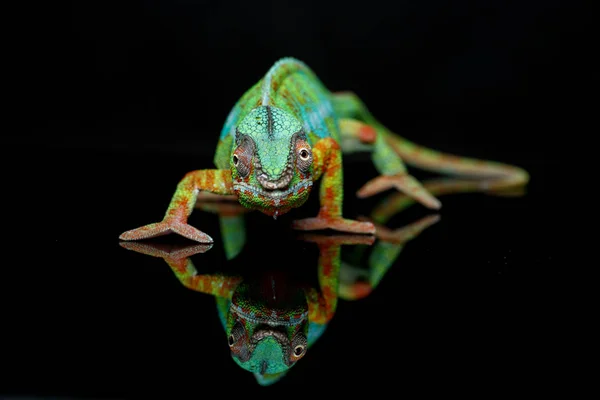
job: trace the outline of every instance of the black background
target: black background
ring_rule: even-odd
[[[34,3],[15,16],[7,60],[17,68],[6,79],[15,86],[7,112],[18,122],[5,136],[5,223],[14,235],[9,239],[2,274],[2,394],[116,398],[120,399],[160,393],[167,399],[238,393],[309,394],[323,385],[334,394],[381,388],[403,395],[409,392],[488,395],[524,387],[553,389],[558,382],[551,379],[545,316],[555,311],[556,297],[544,283],[555,272],[566,194],[557,183],[564,181],[578,135],[589,132],[586,122],[593,111],[590,96],[596,65],[592,63],[591,12],[583,3],[562,1],[298,2],[209,2],[173,1]],[[189,170],[209,167],[222,124],[234,101],[284,55],[304,60],[331,90],[354,90],[385,125],[419,143],[450,152],[518,164],[533,176],[527,196],[518,199],[459,194],[443,200],[442,220],[409,244],[376,291],[362,302],[342,303],[326,334],[284,380],[270,388],[259,388],[251,377],[232,363],[211,297],[184,290],[163,261],[133,253],[117,246],[119,232],[160,219],[177,181]],[[274,232],[289,220],[274,221],[251,215],[252,250],[239,264],[251,268],[253,262],[313,269],[315,253],[303,248],[298,252]],[[350,194],[376,172],[368,162],[346,168],[348,217],[363,212],[367,202],[356,201]],[[218,245],[194,261],[208,271],[227,266]],[[194,225],[219,238],[215,217],[196,217]],[[398,227],[430,211],[416,207],[393,221]]]

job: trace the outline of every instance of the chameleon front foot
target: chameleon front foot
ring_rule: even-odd
[[[120,235],[118,239],[125,240],[139,240],[152,238],[174,233],[178,234],[191,240],[202,243],[213,243],[213,239],[208,235],[186,223],[175,220],[164,220],[160,222],[147,225],[131,230],[125,232]]]
[[[356,193],[358,197],[363,198],[369,197],[386,190],[394,188],[404,193],[408,196],[418,201],[425,206],[432,209],[441,209],[441,202],[436,198],[416,179],[410,175],[406,174],[397,174],[395,175],[381,175],[369,181]]]
[[[364,222],[337,217],[332,218],[317,216],[319,217],[301,219],[293,221],[292,228],[298,230],[309,231],[330,229],[341,232],[363,234],[374,234],[376,231],[375,226],[370,222]]]

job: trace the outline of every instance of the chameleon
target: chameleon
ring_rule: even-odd
[[[280,268],[275,259],[272,266],[261,262],[261,271],[257,273],[257,268],[241,268],[241,272],[219,270],[213,273],[198,273],[191,256],[210,250],[214,244],[168,244],[157,242],[119,242],[123,248],[162,259],[166,262],[182,285],[188,289],[213,296],[232,359],[242,369],[252,373],[259,385],[268,386],[280,381],[306,354],[323,335],[336,312],[339,300],[356,301],[366,298],[375,290],[391,268],[397,265],[398,257],[406,245],[440,220],[439,214],[428,215],[394,230],[388,222],[397,214],[416,203],[414,199],[400,192],[386,195],[371,211],[367,217],[358,217],[364,221],[370,221],[377,227],[375,235],[342,235],[304,232],[294,239],[318,245],[317,270],[317,282],[311,284],[290,276],[288,268]],[[246,229],[243,223],[243,215],[248,211],[243,206],[207,200],[197,204],[196,208],[219,215],[223,247],[227,263],[235,259],[246,245]],[[434,195],[484,191],[474,181],[447,178],[426,180],[422,185]],[[298,252],[279,232],[264,232],[260,240],[269,242],[276,248],[285,247],[284,253]],[[342,245],[351,247],[346,253],[342,254]]]
[[[262,78],[239,98],[227,116],[217,144],[213,161],[216,168],[191,171],[185,174],[178,184],[162,220],[124,232],[118,237],[122,240],[139,240],[174,233],[201,243],[214,243],[212,236],[187,223],[197,200],[206,195],[235,200],[246,209],[258,211],[275,218],[305,204],[312,190],[318,185],[319,209],[317,216],[292,220],[292,229],[304,231],[331,230],[348,233],[374,235],[377,227],[371,222],[345,218],[342,211],[344,194],[343,155],[367,151],[379,175],[367,181],[355,194],[360,198],[366,198],[391,189],[405,194],[429,209],[441,209],[441,201],[407,170],[407,164],[429,171],[472,178],[477,188],[491,192],[509,192],[516,187],[521,187],[529,181],[529,173],[519,166],[449,154],[419,145],[391,131],[373,116],[361,99],[353,91],[330,91],[310,67],[294,57],[285,57],[276,61]]]

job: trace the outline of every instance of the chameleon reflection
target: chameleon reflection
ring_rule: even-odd
[[[124,248],[164,259],[184,286],[190,289],[215,296],[217,308],[226,336],[233,360],[243,369],[252,372],[260,385],[269,385],[278,381],[299,361],[321,336],[334,315],[339,299],[356,300],[368,296],[376,287],[397,258],[406,243],[415,238],[439,220],[439,215],[429,215],[399,229],[390,229],[385,226],[389,219],[414,203],[413,199],[401,193],[394,193],[383,200],[371,213],[369,218],[360,218],[369,221],[377,227],[377,237],[363,235],[302,233],[298,236],[299,240],[316,244],[319,250],[317,265],[318,285],[306,285],[289,279],[283,271],[274,268],[259,274],[198,274],[190,256],[208,251],[213,244],[196,244],[180,246],[146,242],[120,242]],[[231,260],[238,256],[246,241],[243,215],[247,210],[234,203],[205,201],[198,202],[196,207],[219,214],[222,235],[227,259]],[[481,191],[481,185],[472,180],[442,179],[425,182],[427,189],[438,195],[451,193]],[[341,249],[344,244],[356,247],[351,254],[355,262],[344,262]],[[366,269],[355,266],[366,250],[370,250]],[[514,195],[523,194],[515,190]]]

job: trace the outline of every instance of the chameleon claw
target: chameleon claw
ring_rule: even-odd
[[[202,243],[214,243],[213,239],[208,235],[186,223],[172,220],[166,220],[160,222],[147,225],[131,230],[125,232],[120,235],[118,239],[125,240],[139,240],[153,238],[165,235],[172,233],[176,233],[191,240]]]
[[[407,174],[398,174],[396,175],[382,175],[370,180],[359,189],[356,194],[360,198],[364,198],[369,197],[389,189],[394,188],[404,193],[410,197],[418,201],[425,206],[432,209],[441,209],[441,202],[436,198],[413,177]]]
[[[308,218],[292,221],[292,228],[298,230],[308,231],[330,229],[342,232],[364,234],[375,234],[376,230],[374,224],[370,222],[363,222],[349,219],[339,218],[333,218],[316,217],[312,218]]]

